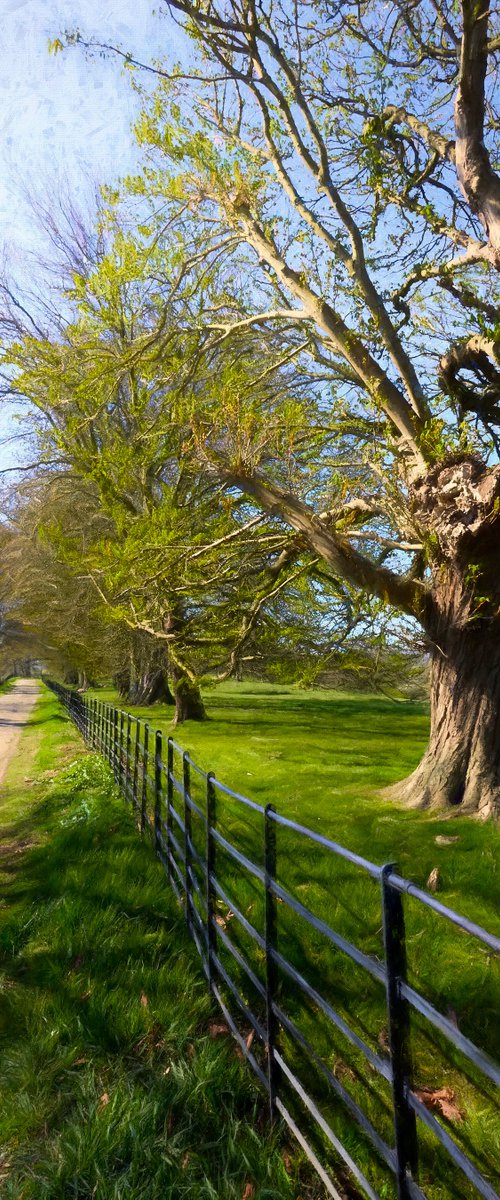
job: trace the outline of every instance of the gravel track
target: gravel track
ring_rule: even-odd
[[[0,696],[0,785],[5,774],[10,761],[15,751],[23,727],[27,721],[34,705],[39,696],[39,686],[37,680],[27,679],[19,679],[15,684],[11,691]]]

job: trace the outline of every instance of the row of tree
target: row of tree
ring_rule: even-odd
[[[374,0],[273,4],[251,0],[171,0],[166,19],[180,21],[185,33],[185,62],[147,67],[158,83],[145,93],[136,135],[144,153],[143,169],[107,199],[92,233],[80,227],[54,237],[65,264],[58,288],[33,305],[9,284],[5,291],[5,388],[31,406],[38,477],[28,511],[65,495],[64,521],[55,509],[43,526],[47,552],[88,595],[90,621],[111,628],[165,643],[179,715],[200,707],[199,674],[236,671],[260,640],[299,653],[307,642],[320,657],[370,622],[379,633],[385,610],[419,626],[433,666],[430,747],[416,772],[397,792],[410,803],[496,816],[500,806],[499,338],[500,180],[495,167],[496,110],[492,85],[500,41],[487,0],[427,0],[415,7],[393,0],[382,11]],[[140,90],[142,69],[129,51],[85,41],[77,31],[67,39],[124,58]]]

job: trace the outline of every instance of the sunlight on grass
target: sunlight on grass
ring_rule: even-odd
[[[82,754],[81,742],[52,697],[45,696],[36,708],[7,781],[3,798],[1,864],[4,897],[1,910],[0,1067],[1,1080],[0,1123],[2,1196],[15,1200],[82,1198],[152,1200],[191,1195],[204,1200],[240,1200],[248,1184],[257,1200],[320,1196],[321,1191],[307,1169],[266,1126],[264,1103],[229,1037],[212,1037],[213,1013],[194,947],[186,937],[184,919],[149,848],[140,838],[99,757]]]
[[[397,705],[379,698],[235,684],[208,692],[210,721],[200,725],[188,723],[174,735],[204,769],[214,769],[221,780],[263,804],[272,801],[280,812],[330,836],[374,862],[397,861],[402,873],[424,887],[431,869],[439,867],[439,897],[495,933],[499,931],[498,829],[463,819],[449,820],[403,810],[381,799],[376,790],[413,768],[425,744],[428,722],[423,706]],[[412,900],[406,902],[409,977],[412,984],[488,1053],[500,1058],[498,1015],[500,964],[485,948]],[[382,956],[380,895],[377,886],[362,872],[290,830],[278,830],[278,880],[283,886],[367,954]],[[279,949],[376,1053],[387,1044],[384,991],[288,909],[279,906]],[[415,1017],[412,1027],[416,1087],[451,1088],[463,1119],[451,1127],[452,1134],[492,1181],[496,1178],[500,1156],[500,1129],[493,1091],[435,1031]],[[280,983],[280,1003],[386,1139],[392,1142],[389,1092],[356,1052],[284,976]],[[338,1136],[372,1179],[383,1197],[392,1197],[393,1188],[373,1164],[373,1154],[339,1104],[333,1103],[320,1076],[304,1061],[300,1068]],[[476,1192],[450,1165],[430,1134],[421,1131],[422,1180],[428,1195],[436,1200],[465,1200]],[[262,818],[218,792],[218,825],[244,853],[262,865]],[[217,875],[226,893],[263,933],[263,902],[259,887],[218,848]],[[229,923],[231,939],[257,973],[262,975],[261,953],[222,905],[220,918]],[[166,733],[170,732],[169,709],[133,710]],[[237,978],[243,997],[261,1017],[258,999],[241,973]],[[193,845],[203,857],[204,824],[193,817]],[[284,1036],[289,1061],[300,1067],[302,1053]],[[193,798],[203,806],[203,789],[193,776]],[[175,753],[175,772],[181,778],[181,757]],[[219,947],[226,969],[234,966]],[[459,840],[439,842],[451,834]]]

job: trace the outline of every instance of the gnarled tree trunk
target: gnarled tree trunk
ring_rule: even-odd
[[[174,687],[175,703],[175,710],[174,725],[180,724],[187,720],[194,720],[198,721],[205,720],[207,716],[198,684],[188,677],[187,673],[175,664],[172,669],[172,678]]]
[[[500,518],[499,513],[500,467],[488,469],[474,459],[436,470],[416,489],[420,523],[440,540],[431,605],[423,621],[431,647],[431,728],[428,748],[419,766],[407,779],[388,790],[387,794],[414,807],[472,814],[482,819],[500,815]]]
[[[160,666],[146,671],[137,681],[133,689],[133,696],[129,697],[134,704],[142,706],[149,706],[156,703],[175,704],[175,699],[170,689],[165,668]]]
[[[473,814],[483,819],[500,814],[500,629],[497,622],[486,631],[480,618],[475,626],[473,622],[469,630],[452,626],[440,631],[439,644],[433,647],[431,673],[431,724],[429,745],[417,769],[403,783],[390,788],[390,793],[411,807],[441,810],[449,808],[461,813]]]

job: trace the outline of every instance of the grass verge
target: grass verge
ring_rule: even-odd
[[[2,791],[0,868],[3,886],[0,928],[0,1081],[1,1194],[10,1200],[73,1199],[82,1200],[161,1200],[192,1196],[199,1200],[307,1200],[322,1194],[314,1178],[267,1127],[263,1101],[212,1011],[194,947],[187,941],[183,915],[167,890],[162,871],[141,839],[100,758],[82,753],[81,742],[52,696],[44,691],[26,730]]]
[[[209,692],[210,720],[201,726],[189,723],[174,734],[202,768],[215,770],[219,779],[263,804],[272,801],[282,813],[334,838],[374,862],[397,860],[402,873],[422,886],[436,866],[438,894],[444,901],[494,932],[499,932],[499,829],[462,818],[451,820],[403,810],[382,800],[377,791],[416,766],[427,736],[428,718],[423,706],[399,705],[374,697],[298,692],[293,689],[234,684]],[[500,963],[482,946],[410,899],[406,903],[409,981],[485,1051],[500,1058]],[[278,882],[367,954],[381,955],[380,900],[378,889],[360,872],[282,828],[278,840]],[[484,1085],[462,1055],[449,1048],[443,1038],[417,1017],[412,1022],[415,1085],[432,1093],[444,1090],[452,1097],[448,1111],[435,1110],[446,1128],[498,1189],[499,1182],[500,1125],[493,1087]],[[380,987],[282,905],[279,909],[279,949],[375,1052],[386,1051],[387,1035],[384,1000]],[[382,1135],[391,1142],[390,1096],[361,1058],[286,978],[280,980],[280,1003]],[[354,1127],[294,1045],[284,1036],[288,1060],[306,1081],[338,1135],[384,1197],[394,1192]],[[422,1131],[422,1181],[427,1195],[438,1200],[467,1200],[477,1194],[449,1164],[432,1135]],[[218,816],[221,828],[243,852],[262,864],[262,821],[219,793]],[[262,897],[257,886],[218,848],[216,874],[230,897],[262,932]],[[220,920],[257,973],[262,969],[258,953],[227,908],[221,907]],[[171,710],[131,710],[166,732],[171,732]],[[203,856],[203,826],[193,818],[193,842]],[[247,1002],[257,1004],[242,976],[238,983]],[[193,776],[193,797],[203,806],[203,791]],[[181,756],[175,755],[176,775],[182,778]]]

